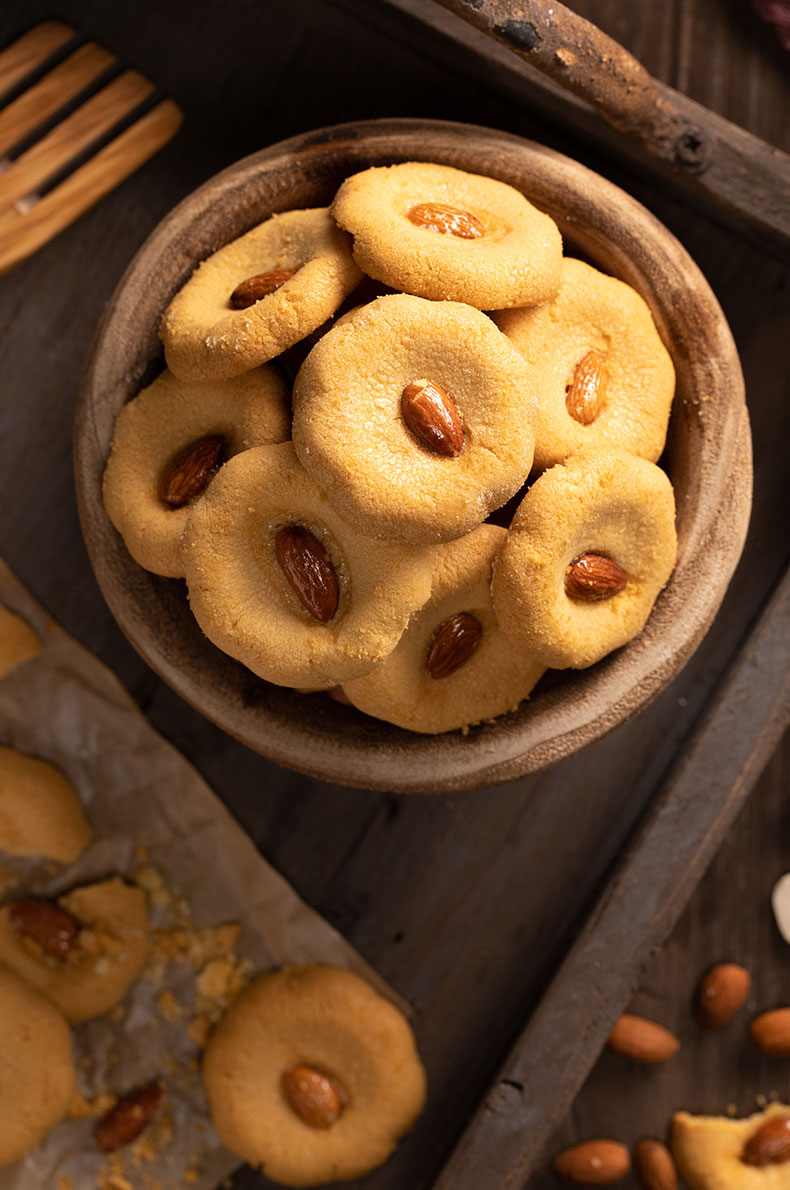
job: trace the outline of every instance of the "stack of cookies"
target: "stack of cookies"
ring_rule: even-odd
[[[548,668],[588,667],[638,634],[675,565],[676,545],[673,487],[656,463],[663,450],[674,389],[674,369],[643,299],[628,285],[562,253],[562,239],[554,221],[503,182],[438,164],[406,163],[366,170],[344,181],[331,207],[277,214],[204,260],[165,311],[161,329],[167,369],[121,412],[104,478],[105,507],[136,561],[159,575],[186,579],[192,612],[209,640],[267,681],[307,691],[325,690],[371,715],[419,733],[461,729],[515,709]]]

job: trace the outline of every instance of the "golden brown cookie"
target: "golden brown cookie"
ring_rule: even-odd
[[[506,529],[484,524],[466,536],[436,550],[431,598],[413,618],[393,653],[366,676],[342,685],[349,701],[361,711],[415,732],[436,733],[464,727],[510,711],[526,698],[546,668],[514,646],[498,626],[491,601],[490,588],[493,559],[507,537]]]
[[[431,542],[452,540],[473,529],[520,488],[532,465],[537,396],[534,372],[486,315],[470,307],[400,294],[383,297],[343,319],[313,349],[300,370],[294,386],[294,444],[302,464],[341,512],[371,535],[402,541]]]
[[[228,462],[191,515],[184,536],[185,567],[191,608],[203,632],[216,645],[266,680],[283,685],[318,689],[367,672],[395,647],[413,611],[423,604],[431,591],[431,550],[369,540],[354,524],[340,515],[299,464],[291,443],[250,450]]]
[[[311,334],[333,314],[362,277],[351,257],[349,237],[337,228],[325,207],[277,214],[225,246],[204,261],[172,301],[163,318],[160,330],[168,366],[177,377],[192,382],[229,379],[264,363]]]
[[[680,1173],[690,1190],[787,1190],[790,1185],[790,1106],[773,1102],[768,1108],[745,1119],[698,1116],[679,1111],[673,1118],[672,1151]]]
[[[559,285],[562,243],[557,225],[512,187],[497,180],[437,164],[412,162],[365,170],[347,179],[339,189],[330,211],[341,226],[354,235],[353,257],[366,274],[398,290],[435,300],[462,302],[485,310],[532,305],[549,300]]]
[[[579,261],[565,258],[562,267],[562,281],[557,296],[539,308],[503,311],[495,314],[495,322],[539,373],[541,396],[536,435],[535,466],[540,470],[590,448],[620,447],[655,462],[663,451],[675,383],[673,363],[659,336],[647,304],[632,287]]]
[[[359,1177],[384,1162],[423,1109],[426,1081],[410,1027],[403,1014],[360,977],[346,970],[324,966],[289,966],[256,980],[239,996],[206,1047],[202,1071],[213,1123],[223,1143],[250,1164],[261,1167],[266,1176],[287,1186],[308,1186]]]
[[[492,595],[498,621],[511,640],[550,667],[585,668],[640,633],[660,592],[675,565],[676,545],[674,498],[669,478],[655,465],[623,451],[613,449],[576,456],[545,472],[528,491],[513,520],[506,541],[495,563]]]
[[[24,619],[0,604],[0,679],[15,668],[40,654],[40,644],[37,636]]]
[[[51,1001],[33,989],[11,970],[0,964],[0,1104],[0,1167],[11,1165],[22,1158],[42,1140],[47,1132],[65,1116],[75,1089],[75,1072],[73,1063],[71,1034],[67,1022]]]
[[[148,947],[148,919],[145,892],[116,878],[76,888],[54,901],[20,898],[0,908],[0,959],[31,985],[49,997],[70,1021],[83,1021],[105,1014],[119,1002],[144,965]]]
[[[24,755],[8,747],[0,747],[0,851],[17,856],[43,856],[65,864],[73,862],[90,842],[93,832],[84,814],[76,791],[62,773],[47,762]]]
[[[103,482],[103,499],[109,516],[135,560],[146,569],[170,577],[183,577],[180,539],[192,504],[203,492],[219,468],[230,457],[253,446],[287,440],[290,435],[290,412],[288,388],[276,367],[263,366],[227,382],[187,384],[166,370],[123,409],[118,419]]]

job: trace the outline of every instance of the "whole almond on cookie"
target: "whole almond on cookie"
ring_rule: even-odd
[[[408,219],[415,225],[424,229],[464,239],[476,239],[484,234],[483,226],[478,218],[469,211],[444,203],[435,202],[417,204],[408,211]]]
[[[336,613],[339,601],[339,584],[335,569],[324,546],[313,533],[300,525],[294,524],[281,527],[275,537],[275,554],[283,573],[304,607],[316,619],[323,623],[328,623]]]
[[[553,1169],[561,1177],[573,1183],[589,1185],[608,1185],[616,1183],[627,1174],[631,1166],[630,1156],[627,1148],[619,1142],[604,1139],[585,1142],[568,1149],[558,1155],[553,1162]]]
[[[82,924],[70,913],[55,901],[35,898],[21,898],[12,902],[9,907],[9,914],[12,925],[21,934],[33,940],[49,958],[64,959],[74,947]]]
[[[241,282],[233,291],[230,296],[230,305],[235,309],[246,309],[278,289],[295,275],[296,270],[285,268],[272,270],[252,276]]]
[[[613,1050],[635,1061],[645,1063],[660,1063],[668,1060],[674,1056],[680,1047],[680,1042],[674,1034],[664,1027],[643,1017],[632,1014],[623,1014],[615,1026],[608,1043]]]
[[[571,381],[566,390],[566,407],[572,418],[583,425],[591,424],[598,416],[604,404],[608,379],[608,371],[603,354],[595,350],[589,350],[576,366]]]
[[[751,1038],[755,1045],[764,1053],[770,1056],[785,1057],[790,1057],[790,1008],[780,1008],[762,1014],[753,1020],[750,1029]]]
[[[96,1130],[96,1144],[101,1153],[110,1153],[131,1143],[139,1136],[150,1123],[164,1094],[164,1086],[157,1080],[130,1093],[120,1099],[99,1121]]]
[[[790,1115],[775,1117],[767,1121],[746,1141],[741,1156],[742,1163],[752,1166],[762,1167],[790,1162]]]
[[[677,1174],[674,1160],[668,1148],[660,1141],[653,1139],[645,1139],[637,1144],[634,1156],[634,1164],[638,1179],[644,1190],[677,1190]]]
[[[564,584],[565,593],[570,599],[581,602],[598,602],[610,599],[625,589],[628,580],[625,571],[615,562],[607,557],[593,553],[585,553],[574,559],[566,569]]]
[[[418,379],[407,384],[402,391],[401,410],[405,423],[416,439],[430,451],[445,457],[456,457],[463,449],[465,437],[464,426],[454,400],[440,384],[428,379]]]
[[[207,436],[188,445],[172,459],[162,474],[159,487],[161,500],[172,508],[182,508],[203,491],[224,460],[227,447],[226,438],[222,435],[216,434]]]
[[[434,633],[427,652],[425,666],[432,679],[439,679],[450,675],[469,659],[477,648],[482,637],[483,629],[479,619],[470,613],[461,612],[444,621]]]
[[[338,1084],[333,1079],[312,1067],[301,1064],[288,1069],[282,1076],[282,1088],[286,1099],[294,1112],[310,1127],[322,1130],[329,1128],[341,1116],[344,1105],[344,1096]]]
[[[700,1025],[704,1028],[711,1031],[720,1029],[730,1022],[736,1014],[745,1004],[749,994],[751,980],[747,970],[736,964],[729,963],[716,965],[708,971],[701,983],[697,1001],[697,1015]]]

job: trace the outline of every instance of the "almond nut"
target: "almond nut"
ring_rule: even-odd
[[[188,445],[173,458],[162,473],[159,490],[161,500],[172,508],[182,508],[203,491],[224,460],[227,444],[224,436],[217,434],[207,436]]]
[[[566,408],[571,417],[583,425],[589,425],[597,418],[604,404],[608,379],[608,371],[604,356],[596,350],[589,350],[576,365],[572,378],[566,389]]]
[[[418,379],[407,384],[403,390],[401,404],[403,418],[410,431],[420,443],[433,452],[448,457],[456,457],[463,450],[465,435],[464,425],[453,398],[436,382],[426,379]]]
[[[767,1121],[746,1141],[741,1156],[741,1161],[748,1165],[761,1167],[790,1161],[790,1116],[777,1116]]]
[[[564,585],[566,595],[571,599],[583,602],[597,602],[610,599],[624,590],[628,580],[625,571],[614,561],[602,555],[586,553],[576,557],[566,569]]]
[[[697,1007],[697,1015],[700,1025],[706,1030],[719,1030],[729,1023],[746,1002],[750,988],[750,975],[744,968],[736,964],[719,964],[708,971],[700,985]]]
[[[465,239],[474,239],[482,237],[484,233],[483,225],[477,217],[469,211],[444,203],[423,203],[413,206],[408,213],[408,219],[420,228]]]
[[[447,677],[467,661],[477,649],[483,634],[483,627],[478,618],[471,613],[460,612],[445,620],[434,632],[426,656],[425,666],[430,676],[435,679]]]
[[[98,1150],[103,1153],[110,1153],[133,1142],[150,1123],[164,1094],[164,1086],[157,1080],[124,1096],[98,1121],[95,1137]]]
[[[650,1063],[661,1063],[673,1057],[680,1048],[680,1042],[674,1034],[662,1026],[648,1019],[632,1014],[623,1014],[615,1026],[608,1043],[613,1050],[637,1062]]]
[[[646,1139],[638,1143],[635,1150],[634,1163],[638,1178],[644,1190],[677,1190],[677,1173],[673,1157],[667,1147],[658,1140]]]
[[[631,1164],[629,1152],[623,1144],[610,1140],[592,1140],[568,1149],[557,1156],[553,1163],[554,1172],[567,1180],[578,1184],[603,1185],[613,1184],[623,1178],[629,1171]]]
[[[22,898],[10,903],[9,914],[12,925],[21,934],[34,940],[48,958],[64,959],[74,947],[82,924],[70,913],[55,901],[35,898]]]
[[[328,1129],[341,1115],[345,1105],[345,1096],[338,1083],[329,1076],[310,1066],[299,1064],[286,1071],[282,1077],[282,1088],[286,1099],[293,1111],[309,1126],[316,1129]]]
[[[275,535],[275,554],[283,573],[304,607],[316,619],[323,623],[331,622],[337,611],[339,600],[339,586],[336,572],[324,546],[315,535],[301,525],[284,525]]]
[[[230,305],[235,309],[246,309],[278,289],[295,275],[296,270],[284,268],[272,270],[252,276],[241,282],[233,291],[230,296]]]
[[[752,1041],[761,1051],[770,1056],[790,1057],[790,1008],[781,1008],[762,1014],[753,1020],[750,1030]]]

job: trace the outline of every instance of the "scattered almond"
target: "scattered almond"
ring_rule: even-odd
[[[216,434],[207,436],[188,445],[173,458],[162,473],[159,490],[161,500],[172,508],[182,508],[203,491],[224,460],[228,443],[223,435]]]
[[[275,537],[275,551],[278,562],[286,578],[307,611],[323,624],[331,621],[337,612],[339,600],[339,586],[336,572],[324,546],[313,533],[302,526],[293,524],[280,527]]]
[[[781,1008],[762,1014],[753,1020],[750,1030],[752,1041],[761,1051],[770,1056],[790,1057],[790,1008]]]
[[[479,646],[484,631],[478,618],[470,613],[462,612],[456,614],[443,622],[434,633],[427,652],[425,666],[430,676],[435,679],[447,677],[467,661]]]
[[[241,282],[233,291],[230,296],[230,305],[235,309],[246,309],[278,289],[295,275],[296,270],[284,268],[272,270],[252,276]]]
[[[746,969],[736,964],[729,963],[716,965],[706,974],[700,986],[697,1005],[697,1014],[700,1025],[704,1028],[711,1031],[720,1029],[727,1025],[744,1005],[748,997],[751,982],[749,973]]]
[[[465,429],[454,400],[439,384],[428,379],[417,379],[404,386],[401,402],[401,411],[407,427],[419,442],[434,453],[447,457],[457,457],[464,447]]]
[[[574,559],[566,569],[564,586],[566,595],[573,600],[585,602],[596,602],[610,599],[624,590],[628,582],[626,572],[614,561],[602,555],[591,553],[585,553]]]
[[[610,1140],[593,1140],[575,1146],[564,1151],[555,1158],[553,1165],[554,1171],[560,1176],[573,1183],[595,1185],[610,1185],[620,1180],[629,1172],[631,1165],[630,1156],[627,1148],[621,1143]]]
[[[780,878],[773,887],[771,899],[772,907],[778,929],[786,942],[790,943],[790,872]]]
[[[326,1130],[342,1115],[345,1097],[339,1085],[333,1079],[312,1067],[301,1064],[288,1069],[282,1076],[282,1088],[287,1101],[295,1113],[311,1128]]]
[[[150,1123],[154,1116],[164,1093],[164,1086],[157,1080],[122,1097],[112,1109],[104,1115],[97,1125],[96,1134],[96,1144],[101,1153],[110,1153],[133,1142]]]
[[[444,203],[422,203],[414,206],[408,211],[408,219],[417,226],[424,229],[465,239],[479,239],[484,233],[483,225],[477,217],[469,211]]]
[[[74,946],[81,929],[81,923],[70,913],[55,901],[35,898],[22,898],[10,903],[9,914],[12,925],[21,934],[33,940],[49,958],[65,959]]]
[[[668,1060],[674,1056],[680,1047],[680,1042],[674,1034],[662,1026],[645,1018],[632,1014],[624,1014],[617,1023],[609,1039],[609,1046],[617,1052],[635,1061],[646,1063],[660,1063]]]
[[[748,1165],[760,1167],[788,1162],[790,1161],[790,1116],[777,1116],[767,1121],[746,1141],[741,1156],[741,1161]]]
[[[566,389],[566,407],[569,414],[582,425],[589,425],[597,418],[604,404],[608,379],[608,371],[604,356],[596,350],[589,350],[575,367],[572,379]]]
[[[658,1140],[646,1139],[638,1143],[635,1150],[634,1163],[637,1176],[644,1190],[677,1190],[677,1174],[674,1160],[668,1148]]]

